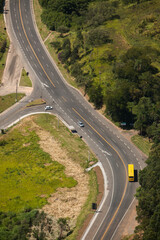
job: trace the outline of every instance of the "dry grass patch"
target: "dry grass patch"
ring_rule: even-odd
[[[39,142],[42,149],[46,152],[50,154],[51,158],[58,162],[64,166],[65,166],[65,174],[70,176],[74,178],[78,183],[75,188],[61,188],[48,199],[49,205],[44,206],[43,209],[45,212],[56,217],[57,219],[61,217],[65,218],[68,217],[72,219],[72,220],[76,220],[76,219],[80,212],[82,207],[84,204],[87,198],[89,192],[89,188],[88,184],[89,178],[88,176],[80,166],[79,164],[72,161],[67,155],[66,151],[62,150],[62,149],[59,143],[47,132],[41,129],[37,133],[40,138],[40,142]]]

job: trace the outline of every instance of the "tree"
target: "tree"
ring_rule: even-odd
[[[58,222],[60,228],[60,232],[59,235],[58,240],[64,239],[64,232],[69,232],[70,231],[70,227],[68,223],[68,219],[66,218],[60,218],[59,217]]]
[[[117,83],[111,90],[107,89],[105,100],[106,106],[106,112],[111,116],[114,121],[120,122],[124,121],[125,122],[130,123],[132,119],[132,112],[128,109],[127,104],[127,102],[130,102],[131,100],[129,89],[130,85],[126,82],[118,82]],[[117,84],[119,83],[119,85]]]
[[[94,4],[89,5],[88,10],[85,17],[86,18],[87,26],[89,26],[98,27],[98,26],[103,24],[106,21],[110,19],[114,16],[115,12],[115,10],[114,6],[107,1],[101,1],[101,3],[94,1]]]
[[[87,43],[88,45],[92,46],[92,47],[101,45],[105,43],[110,42],[109,35],[108,31],[105,29],[103,29],[99,27],[94,29],[93,29],[89,31],[86,37]]]
[[[98,85],[92,85],[91,89],[90,87],[88,94],[89,92],[90,101],[94,103],[94,106],[98,109],[100,109],[103,105],[103,101],[102,86],[101,88],[100,84],[96,84]]]
[[[146,131],[147,127],[151,125],[153,121],[153,113],[152,115],[153,109],[153,105],[150,99],[151,98],[142,97],[137,105],[133,108],[133,112],[136,116],[136,122],[134,123],[134,127],[139,130],[140,130],[140,134],[146,134]]]
[[[5,0],[0,0],[0,13],[3,13],[4,1]]]
[[[58,56],[60,61],[63,63],[67,62],[67,61],[71,54],[71,44],[69,38],[66,38],[63,43],[62,46],[62,51]]]
[[[140,231],[142,236],[141,240],[159,240],[160,238],[160,227],[159,229],[160,223],[160,177],[160,141],[152,150],[149,157],[147,161],[146,160],[147,165],[139,174],[139,178],[140,188],[137,189],[136,198],[138,199],[137,214],[137,219],[139,223],[138,227],[136,227],[136,233],[137,233],[134,239],[136,239]]]
[[[65,26],[62,25],[58,27],[57,28],[56,30],[61,33],[61,37],[63,37],[63,33],[65,33],[69,32],[69,28]]]
[[[77,61],[79,58],[79,53],[78,49],[79,51],[79,47],[77,44],[73,49],[71,53],[70,60],[71,65],[72,64],[76,62],[74,61]]]
[[[61,43],[59,41],[55,41],[50,43],[52,47],[53,46],[57,51],[58,53],[61,49]]]

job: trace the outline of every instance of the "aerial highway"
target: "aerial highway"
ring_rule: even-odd
[[[67,84],[57,67],[49,55],[39,35],[34,21],[33,12],[32,1],[24,0],[9,0],[7,16],[10,27],[12,40],[21,56],[27,69],[33,81],[34,89],[30,98],[34,98],[42,96],[46,99],[48,104],[52,104],[53,108],[51,111],[61,117],[68,125],[72,125],[77,129],[78,133],[87,143],[97,156],[102,168],[105,181],[105,194],[100,206],[87,230],[82,237],[82,239],[91,240],[114,239],[118,227],[120,222],[133,200],[138,183],[132,183],[128,182],[127,171],[128,164],[132,163],[138,171],[142,166],[142,157],[138,150],[129,142],[124,138],[113,124],[109,122],[95,110],[92,107],[77,90]],[[0,116],[0,128],[5,128],[11,123],[29,114],[35,113],[44,112],[44,106],[39,106],[32,108],[25,108],[26,103],[25,101],[29,101],[29,97],[3,114]],[[78,120],[84,123],[83,129],[78,125]]]

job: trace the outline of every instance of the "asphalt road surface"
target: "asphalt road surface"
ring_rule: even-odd
[[[43,98],[47,99],[47,104],[52,104],[53,110],[50,111],[57,114],[66,121],[69,125],[73,125],[77,130],[79,135],[82,136],[87,143],[97,156],[103,167],[106,186],[104,198],[99,210],[95,215],[93,223],[84,234],[82,239],[91,240],[113,239],[119,224],[125,213],[132,201],[138,184],[136,183],[129,183],[127,177],[127,165],[132,162],[135,166],[135,169],[139,170],[140,168],[141,156],[134,146],[126,140],[112,124],[108,122],[89,105],[78,91],[66,84],[62,76],[43,45],[35,28],[32,15],[32,6],[31,1],[25,0],[11,0],[9,3],[9,11],[8,13],[11,20],[15,43],[22,53],[23,58],[30,67],[31,74],[34,75],[35,83],[34,82],[35,88],[30,98],[36,98],[39,94],[43,92]],[[31,108],[26,108],[25,105],[29,98],[28,98],[2,114],[1,113],[0,124],[0,128],[4,128],[14,121],[15,121],[25,115],[35,112],[44,112],[44,106],[38,106]],[[84,123],[84,127],[80,128],[77,121],[81,121]]]

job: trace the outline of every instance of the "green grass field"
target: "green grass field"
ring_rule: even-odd
[[[16,103],[16,93],[13,93],[8,95],[2,96],[0,96],[0,113],[4,111]],[[17,101],[20,101],[25,95],[26,94],[17,93]]]
[[[55,192],[58,187],[67,187],[69,188],[74,186],[78,183],[71,177],[67,177],[64,172],[64,167],[56,161],[52,161],[49,155],[43,151],[40,147],[38,143],[39,139],[35,131],[30,130],[31,124],[28,122],[23,129],[18,127],[8,132],[0,138],[0,166],[1,164],[0,173],[0,211],[8,212],[9,211],[17,212],[27,207],[36,208],[40,208],[45,205],[50,194]]]
[[[23,68],[21,76],[20,83],[19,85],[21,86],[28,87],[32,87],[32,83],[25,70]]]
[[[131,138],[131,139],[134,144],[144,153],[148,156],[149,156],[149,152],[150,152],[152,146],[152,142],[149,142],[148,137],[147,139],[139,135],[136,135]]]

